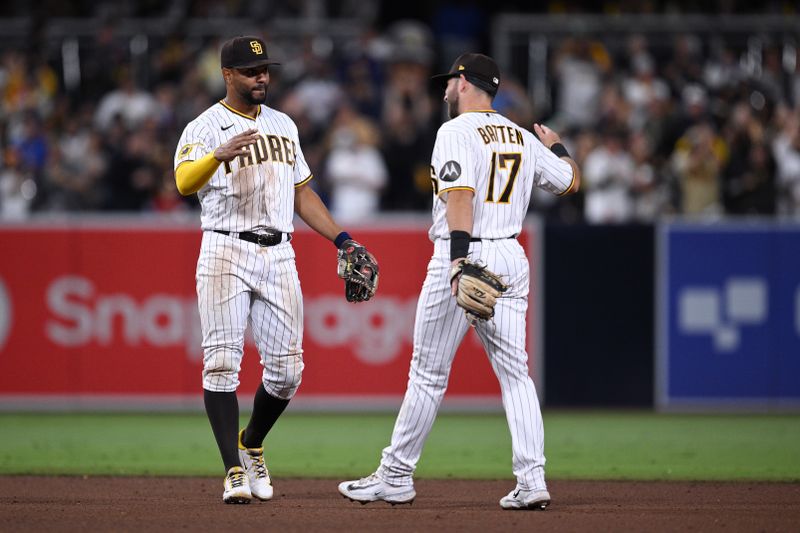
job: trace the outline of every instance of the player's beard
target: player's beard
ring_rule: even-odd
[[[451,120],[459,116],[458,105],[458,95],[457,91],[452,91],[447,97],[448,115]]]
[[[264,84],[263,89],[263,97],[258,97],[254,95],[253,91],[256,87],[251,88],[245,91],[240,92],[240,96],[250,105],[260,105],[265,103],[267,95],[268,89],[268,84]]]

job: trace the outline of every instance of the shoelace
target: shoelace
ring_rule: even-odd
[[[267,477],[267,471],[264,460],[263,454],[250,454],[251,457],[254,463],[252,463],[256,473],[256,477],[260,479]]]
[[[362,478],[358,481],[357,485],[364,486],[369,484],[377,480],[377,477],[375,473],[372,474],[366,477]]]
[[[243,486],[245,482],[246,476],[243,472],[235,472],[229,476],[230,482],[232,487],[239,487]]]

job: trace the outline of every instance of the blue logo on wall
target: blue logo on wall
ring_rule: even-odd
[[[745,226],[739,225],[699,225],[678,224],[662,227],[660,263],[658,376],[659,394],[658,402],[662,406],[800,406],[800,226],[772,225]]]
[[[734,277],[728,279],[721,288],[710,286],[700,286],[686,287],[679,292],[678,303],[678,322],[681,333],[688,335],[709,335],[716,351],[720,353],[734,352],[741,347],[743,335],[749,327],[754,327],[764,324],[768,318],[768,292],[766,278],[740,278]]]

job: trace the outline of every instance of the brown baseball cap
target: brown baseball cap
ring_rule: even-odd
[[[492,58],[483,54],[473,53],[464,53],[456,59],[448,73],[440,74],[430,78],[442,86],[446,85],[448,79],[459,76],[463,74],[469,82],[484,90],[493,96],[495,95],[499,87],[500,81],[500,74],[498,66]]]
[[[279,65],[280,62],[268,58],[266,45],[261,38],[254,36],[239,36],[226,41],[223,45],[221,51],[221,66],[224,68],[251,68],[266,65]]]

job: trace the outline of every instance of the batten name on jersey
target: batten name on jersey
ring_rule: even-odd
[[[476,129],[486,145],[493,142],[509,143],[513,144],[524,145],[524,142],[522,132],[518,129],[509,126],[501,125],[485,125]]]
[[[240,169],[245,167],[270,161],[274,163],[282,163],[293,167],[295,160],[295,147],[293,142],[288,138],[282,136],[259,134],[259,137],[255,144],[249,145],[247,153],[239,156],[235,159],[238,163]],[[230,175],[233,171],[233,167],[232,162],[224,162],[225,173]]]

